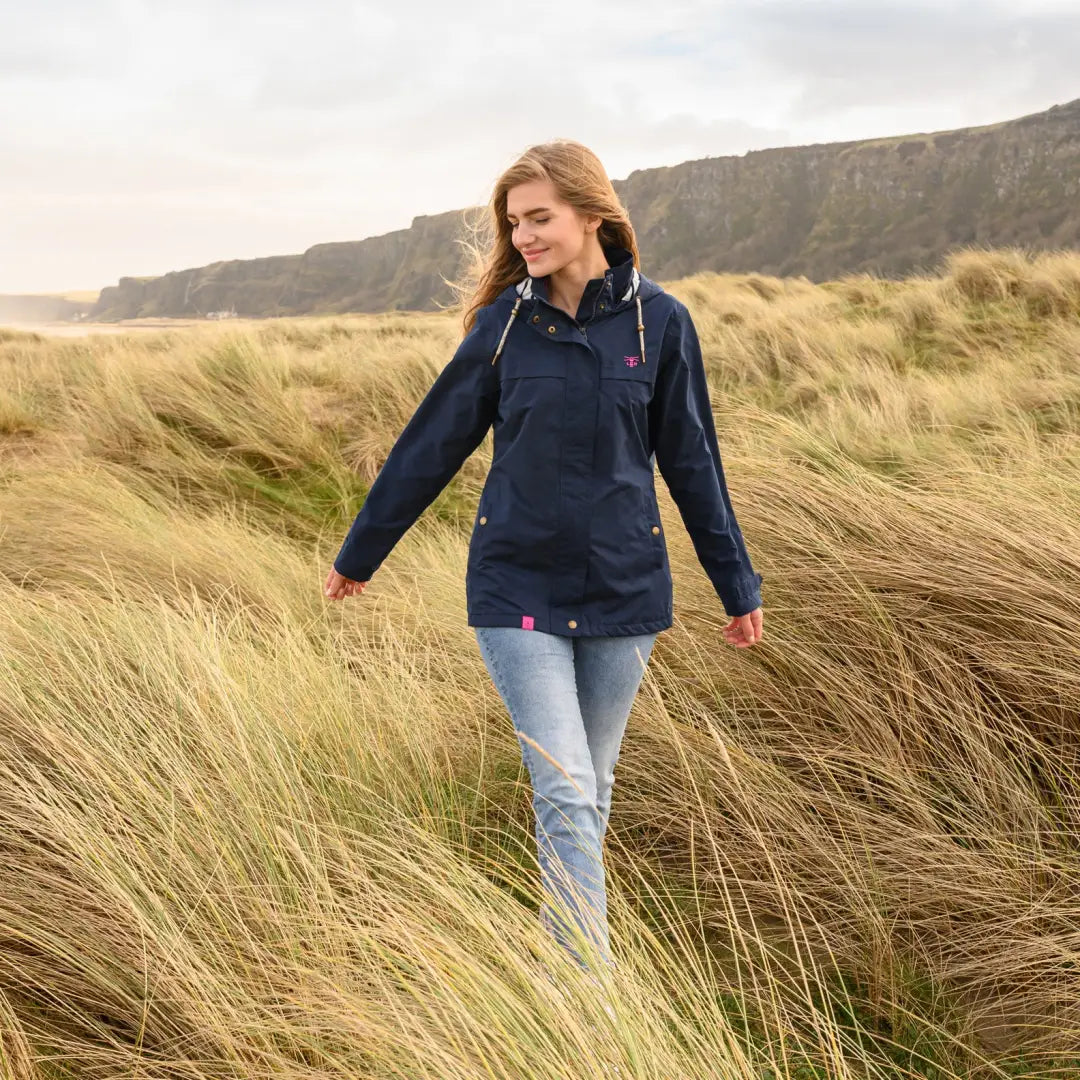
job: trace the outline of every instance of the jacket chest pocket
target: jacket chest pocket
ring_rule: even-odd
[[[619,402],[646,404],[652,396],[654,383],[656,359],[648,356],[645,363],[641,361],[640,350],[635,348],[633,354],[621,355],[605,355],[600,370],[601,392]]]
[[[529,339],[523,340],[519,337],[510,339],[498,361],[500,382],[505,383],[522,379],[565,379],[567,375],[567,349],[565,343],[536,343],[534,335],[529,334]]]
[[[565,396],[568,362],[566,345],[539,348],[518,342],[511,348],[508,340],[507,347],[498,362],[500,366],[500,414],[503,421],[515,416],[523,420],[525,415],[538,407],[542,410],[562,403]]]
[[[606,383],[608,392],[635,397],[650,397],[659,363],[660,349],[656,338],[662,328],[652,326],[647,316],[644,334],[645,356],[642,355],[642,341],[637,329],[637,314],[632,306],[626,312],[621,312],[599,328],[596,335],[596,342],[599,347],[601,379]]]

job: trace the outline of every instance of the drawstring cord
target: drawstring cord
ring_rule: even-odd
[[[643,334],[644,328],[640,296],[635,293],[636,307],[637,305],[638,320],[637,331],[638,329],[642,364],[644,365],[646,361],[645,354],[644,338]]]
[[[511,326],[517,314],[522,301],[521,295],[519,295],[515,302],[513,309],[503,332],[496,351],[491,363],[495,364],[502,350]]]
[[[523,298],[528,299],[532,297],[531,276],[526,278],[515,286],[518,295],[511,313],[504,329],[491,363],[495,364],[501,353],[511,327],[517,315]],[[641,299],[639,293],[640,275],[635,266],[633,273],[631,284],[621,299],[628,300],[632,295],[636,303],[638,319],[636,328],[638,332],[642,365],[646,362],[644,339],[644,326]]]

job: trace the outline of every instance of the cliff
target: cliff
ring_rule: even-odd
[[[689,161],[672,167],[637,170],[614,184],[635,224],[644,271],[654,279],[669,280],[702,270],[804,275],[816,282],[863,270],[891,278],[933,267],[945,252],[960,245],[1023,246],[1033,250],[1080,246],[1080,103],[1079,99],[1046,111],[987,126],[878,139],[779,148]],[[124,278],[103,290],[88,318],[110,320],[143,316],[190,316],[231,309],[238,315],[260,316],[402,309],[432,310],[453,300],[439,276],[454,277],[460,270],[461,210],[414,218],[410,227],[361,240],[316,245],[301,254],[220,262],[149,279]]]

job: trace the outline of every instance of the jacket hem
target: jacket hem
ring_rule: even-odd
[[[667,615],[661,618],[635,623],[596,623],[585,621],[572,629],[562,625],[552,628],[550,619],[535,618],[531,629],[560,636],[628,636],[659,632],[673,627],[673,616]],[[522,628],[522,615],[518,613],[470,611],[468,615],[468,625],[472,627],[511,627]]]

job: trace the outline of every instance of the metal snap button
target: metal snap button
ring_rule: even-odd
[[[486,524],[487,519],[486,516],[481,516],[478,522],[482,525]]]
[[[652,529],[652,533],[655,534],[659,534],[660,530],[661,529],[657,526],[653,526]]]
[[[577,627],[577,621],[572,619],[568,621],[568,627],[572,629]]]
[[[555,333],[556,331],[556,326],[554,325],[549,325],[548,330],[549,333]]]
[[[540,321],[540,317],[538,314],[533,316],[531,320],[534,324],[539,322]]]
[[[600,304],[599,306],[600,310],[604,310],[605,309],[605,305],[604,304]]]

